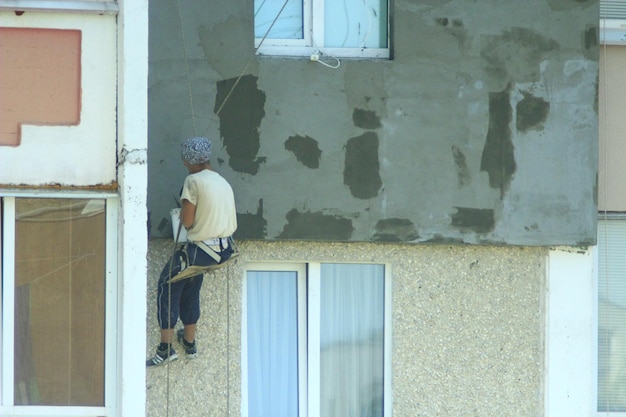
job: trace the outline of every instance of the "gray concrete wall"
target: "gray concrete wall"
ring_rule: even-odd
[[[255,261],[378,262],[387,264],[387,279],[392,279],[392,354],[393,416],[398,417],[433,416],[534,417],[543,415],[544,325],[544,303],[547,248],[355,243],[257,242],[250,241],[239,244],[241,255],[227,267],[206,275],[201,295],[202,315],[198,324],[199,358],[192,360],[182,359],[160,368],[147,370],[147,416],[195,417],[241,414],[241,367],[242,286],[246,262]],[[156,239],[149,243],[148,310],[148,355],[152,355],[159,340],[155,309],[156,283],[160,270],[172,253],[172,240]]]
[[[241,239],[285,240],[433,242],[528,245],[581,245],[595,242],[597,155],[597,0],[536,0],[514,1],[488,0],[392,0],[392,60],[375,61],[343,60],[339,69],[331,69],[305,59],[258,58],[253,53],[252,0],[225,0],[184,2],[151,0],[150,9],[149,162],[149,206],[152,236],[171,236],[169,216],[185,174],[177,149],[184,136],[209,135],[215,142],[213,164],[234,186],[238,207]],[[237,79],[238,83],[218,116],[217,112]]]

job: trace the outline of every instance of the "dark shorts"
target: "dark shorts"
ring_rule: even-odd
[[[198,321],[200,314],[200,291],[203,280],[203,274],[196,275],[170,284],[166,282],[178,273],[187,265],[197,265],[208,266],[218,263],[215,259],[192,243],[187,243],[178,249],[164,267],[159,278],[157,298],[157,311],[159,324],[162,329],[174,328],[180,316],[182,324],[194,324]],[[221,258],[221,263],[227,261],[233,253],[232,245],[218,253]]]

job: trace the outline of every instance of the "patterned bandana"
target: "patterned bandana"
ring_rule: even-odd
[[[193,137],[185,140],[181,145],[181,156],[183,160],[190,164],[201,164],[210,161],[212,143],[207,137]]]

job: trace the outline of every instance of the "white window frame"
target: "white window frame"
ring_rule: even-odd
[[[319,417],[320,397],[320,319],[320,287],[321,267],[323,263],[339,263],[337,262],[254,262],[246,265],[242,279],[242,301],[241,366],[242,383],[241,387],[242,397],[242,417],[248,417],[248,354],[247,331],[247,271],[288,271],[297,273],[298,301],[298,335],[300,343],[298,344],[299,382],[299,417]],[[392,284],[391,269],[388,264],[380,263],[371,263],[384,266],[384,337],[383,341],[384,357],[383,373],[384,383],[383,387],[384,397],[384,417],[392,417]],[[365,262],[345,262],[351,264],[368,264]]]
[[[2,237],[2,268],[0,272],[2,283],[0,287],[0,301],[9,300],[11,302],[3,302],[0,311],[0,415],[22,416],[89,417],[114,417],[116,412],[117,340],[117,250],[119,197],[113,193],[87,192],[5,191],[0,190],[3,214],[0,229]],[[16,198],[42,198],[93,199],[104,200],[106,205],[105,216],[106,237],[105,256],[105,330],[104,406],[98,407],[72,406],[40,406],[14,405],[14,313],[15,249],[14,244],[9,242],[15,242],[15,202]]]
[[[119,14],[119,8],[116,1],[80,0],[57,0],[53,1],[47,0],[3,0],[0,4],[0,10],[21,11],[59,12],[76,12],[85,13],[108,14]]]
[[[303,39],[285,39],[255,38],[255,47],[257,55],[280,56],[305,57],[315,61],[324,59],[324,54],[330,58],[355,58],[390,59],[390,2],[387,0],[387,48],[356,48],[352,47],[340,48],[324,47],[324,0],[303,0]]]

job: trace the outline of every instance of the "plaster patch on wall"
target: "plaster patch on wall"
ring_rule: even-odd
[[[446,27],[450,26],[453,27],[463,27],[463,21],[460,19],[450,19],[446,17],[441,17],[443,18],[436,18],[435,21],[438,25]]]
[[[351,62],[347,61],[341,64],[345,70],[343,77],[343,81],[346,103],[349,108],[374,112],[379,121],[387,116],[387,103],[388,93],[385,78],[386,71],[390,67],[389,62],[373,61],[365,61]]]
[[[492,209],[478,209],[474,208],[454,207],[457,211],[452,217],[451,225],[458,228],[463,231],[473,231],[477,233],[487,233],[492,231],[495,225],[494,210]]]
[[[350,138],[346,145],[344,173],[344,184],[348,186],[352,194],[355,198],[366,199],[376,197],[382,185],[382,181],[379,172],[380,166],[378,152],[379,141],[378,136],[375,132],[367,132],[360,136]]]
[[[545,53],[558,49],[560,45],[555,41],[544,36],[540,33],[530,29],[521,27],[515,27],[494,36],[489,35],[483,38],[483,45],[481,49],[481,56],[485,63],[485,72],[499,85],[505,85],[511,81],[520,82],[531,82],[540,80],[540,65]]]
[[[579,7],[585,7],[595,5],[597,4],[597,0],[548,0],[548,3],[551,9],[557,11],[567,10]]]
[[[290,136],[285,143],[285,149],[293,152],[299,162],[309,168],[315,169],[319,168],[319,163],[322,152],[318,146],[318,142],[309,136]]]
[[[539,97],[534,96],[528,92],[522,91],[523,99],[518,102],[516,106],[516,129],[521,132],[525,132],[531,129],[536,130],[543,130],[543,124],[546,120],[550,109],[550,103]]]
[[[256,73],[259,61],[255,60],[250,61],[248,57],[254,54],[254,44],[249,41],[251,35],[240,19],[232,15],[225,20],[211,25],[207,28],[202,26],[198,29],[198,35],[204,54],[211,64],[213,69],[220,73],[224,77],[238,75],[242,68],[248,68],[248,72],[252,73]],[[214,10],[211,10],[211,14],[214,15]],[[192,39],[186,41],[191,43]],[[239,53],[232,53],[236,51]]]
[[[351,220],[340,216],[332,215],[326,215],[320,212],[300,212],[296,209],[292,209],[285,215],[288,222],[284,227],[283,230],[276,238],[283,239],[290,239],[333,240],[342,241],[349,240],[354,230]]]
[[[374,111],[370,111],[361,109],[354,109],[353,114],[353,121],[355,126],[364,129],[372,130],[377,129],[381,127],[381,123],[380,118]]]
[[[235,171],[254,175],[258,172],[260,164],[265,162],[266,158],[256,156],[260,147],[259,128],[265,113],[264,108],[266,97],[265,93],[257,88],[258,77],[250,75],[244,75],[235,86],[237,79],[233,78],[217,82],[217,91],[214,111],[220,117],[220,131],[226,151],[229,156],[229,165]]]
[[[406,242],[419,239],[419,234],[414,224],[409,219],[391,218],[379,220],[375,226],[376,231],[373,237],[373,241],[402,242]]]
[[[587,26],[586,30],[582,33],[583,45],[583,50],[585,57],[591,60],[597,60],[599,56],[599,52],[598,48],[599,44],[598,33],[598,27],[594,25],[595,26]]]
[[[471,174],[467,165],[466,159],[464,154],[458,147],[453,145],[452,148],[452,152],[453,158],[457,173],[457,183],[459,187],[467,186],[471,181]]]
[[[439,26],[443,27],[447,36],[448,36],[455,40],[458,45],[459,51],[463,51],[467,49],[469,39],[468,38],[468,34],[462,19],[458,18],[440,17],[435,19],[435,23]]]
[[[516,169],[516,164],[514,158],[514,149],[511,137],[510,124],[512,120],[512,109],[510,103],[510,85],[503,92],[489,93],[489,126],[485,145],[482,153],[480,170],[488,172],[490,187],[500,189],[500,197],[503,198],[505,192],[508,188],[512,176]]]
[[[162,217],[156,229],[164,235],[167,235],[171,233],[171,222],[170,218]],[[151,222],[150,218],[149,221]]]
[[[262,239],[266,238],[267,232],[266,233],[267,221],[263,216],[263,201],[261,198],[258,203],[257,212],[255,213],[237,213],[237,220],[238,226],[234,236],[235,239]]]
[[[434,234],[431,238],[425,241],[425,243],[438,244],[463,244],[465,243],[462,238],[444,237],[443,235],[439,234]]]

